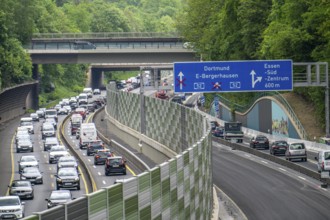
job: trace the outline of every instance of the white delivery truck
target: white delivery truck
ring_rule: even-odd
[[[88,144],[90,143],[98,140],[97,133],[97,131],[94,123],[82,123],[80,127],[79,136],[80,141],[79,142],[80,149],[87,148]]]

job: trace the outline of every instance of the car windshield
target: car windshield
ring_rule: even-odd
[[[61,169],[58,171],[58,175],[61,176],[77,176],[77,174],[75,170],[71,169]]]
[[[276,145],[279,146],[287,146],[287,143],[285,142],[276,142]]]
[[[29,187],[30,186],[30,182],[24,181],[15,181],[12,183],[12,187]]]
[[[291,150],[296,150],[305,149],[304,145],[299,143],[295,144],[291,144],[290,147]]]
[[[23,162],[32,162],[37,160],[33,157],[22,157],[21,160]]]
[[[109,156],[110,155],[110,151],[99,151],[97,154],[101,156]]]
[[[256,136],[256,140],[261,141],[263,141],[267,139],[267,138],[262,136],[258,136],[257,138]]]
[[[52,126],[44,126],[43,131],[53,131],[54,129],[54,127]]]
[[[11,206],[20,205],[19,199],[17,198],[0,198],[0,207],[3,206]]]
[[[330,160],[330,152],[325,152],[324,158],[326,159],[324,160]]]
[[[50,151],[53,151],[51,152],[56,151],[66,151],[65,147],[63,146],[53,146]]]
[[[111,159],[110,161],[110,165],[119,165],[121,163],[121,159],[119,158],[115,158],[117,159]]]
[[[61,157],[58,162],[75,162],[75,159],[70,157]]]
[[[21,124],[21,126],[28,126],[32,125],[32,122],[28,121],[22,121]]]
[[[56,115],[57,114],[56,110],[52,111],[46,111],[46,115]]]
[[[69,192],[63,191],[64,192],[59,191],[55,191],[51,193],[50,199],[53,200],[58,200],[71,199],[71,196]]]

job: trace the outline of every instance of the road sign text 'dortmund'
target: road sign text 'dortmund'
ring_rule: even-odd
[[[293,81],[292,60],[258,60],[254,61],[241,61],[207,62],[188,62],[174,63],[174,92],[223,92],[266,91],[292,91],[293,87]]]

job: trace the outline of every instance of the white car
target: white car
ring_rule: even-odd
[[[4,197],[0,197],[0,219],[19,219],[24,217],[24,202],[21,202],[20,198],[17,196],[2,196]]]
[[[27,167],[39,167],[39,162],[34,155],[23,155],[25,156],[21,156],[20,160],[18,161],[19,165],[19,173],[21,173],[24,168]]]
[[[66,146],[59,145],[57,146],[52,146],[49,152],[49,162],[50,164],[55,163],[57,163],[58,159],[63,156],[71,156],[68,151],[65,147]]]
[[[100,89],[94,89],[93,92],[94,95],[100,95],[101,93]]]

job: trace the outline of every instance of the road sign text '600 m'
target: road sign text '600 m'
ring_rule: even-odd
[[[232,92],[255,91],[282,91],[286,90],[291,91],[293,88],[293,81],[292,60],[258,60],[254,61],[241,61],[207,62],[186,62],[174,63],[174,92]]]

